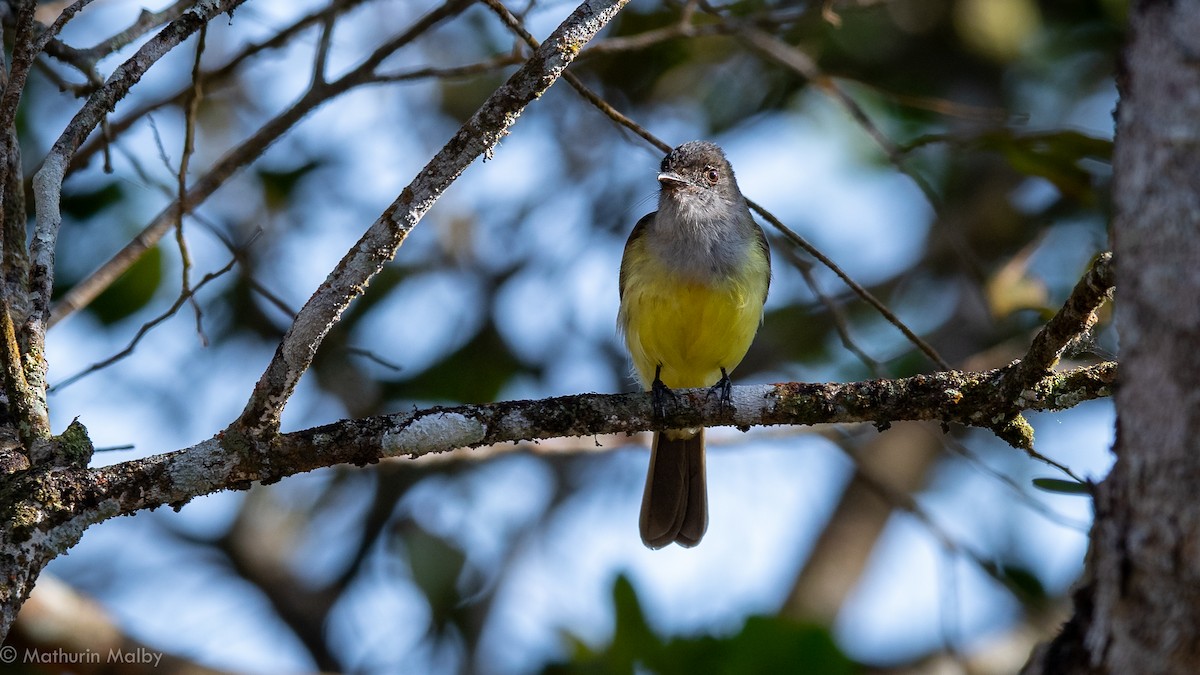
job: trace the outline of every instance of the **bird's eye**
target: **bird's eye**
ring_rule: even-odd
[[[708,182],[714,184],[718,182],[720,175],[717,169],[711,167],[706,170],[705,176]]]

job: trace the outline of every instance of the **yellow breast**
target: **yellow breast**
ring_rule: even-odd
[[[741,272],[728,278],[716,278],[707,283],[679,278],[655,263],[644,250],[627,250],[623,264],[624,284],[619,322],[639,378],[647,388],[654,379],[656,368],[661,365],[661,380],[670,388],[708,387],[720,380],[722,367],[729,373],[739,364],[748,349],[761,322],[769,272],[765,257],[752,250]]]

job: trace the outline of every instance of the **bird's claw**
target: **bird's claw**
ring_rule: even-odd
[[[656,369],[656,374],[651,386],[653,416],[660,421],[666,417],[666,409],[669,402],[674,403],[677,399],[676,394],[661,381],[660,376],[662,366],[660,364]]]
[[[715,394],[718,398],[719,405],[723,410],[732,409],[732,383],[725,369],[721,368],[722,376],[718,382],[711,386],[708,391],[707,397],[710,398]]]

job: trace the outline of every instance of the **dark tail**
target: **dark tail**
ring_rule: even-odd
[[[705,466],[704,432],[701,428],[694,436],[671,438],[662,433],[655,432],[639,522],[641,537],[647,547],[657,549],[674,542],[686,547],[696,546],[704,535],[708,523]],[[667,434],[679,436],[687,432],[675,431]]]

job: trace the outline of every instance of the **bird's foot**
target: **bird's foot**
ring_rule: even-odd
[[[709,388],[707,396],[709,399],[715,394],[718,398],[718,403],[722,410],[732,409],[732,383],[725,369],[721,368],[722,375],[720,380]]]
[[[663,420],[666,416],[666,409],[669,403],[675,403],[677,400],[677,396],[670,388],[665,385],[660,378],[662,366],[660,364],[656,369],[656,374],[651,386],[653,416],[658,420]]]

